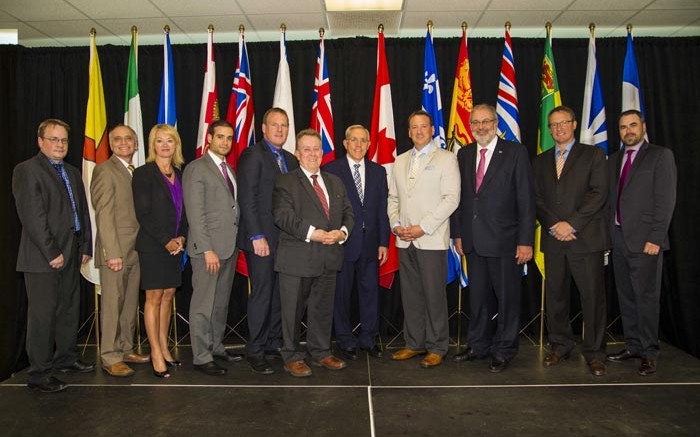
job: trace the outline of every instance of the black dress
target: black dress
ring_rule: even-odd
[[[132,185],[136,216],[140,226],[136,241],[136,249],[139,253],[139,258],[141,273],[141,288],[145,290],[175,288],[181,286],[182,266],[182,252],[174,256],[165,249],[165,245],[173,238],[186,235],[188,226],[184,209],[180,169],[175,169],[174,184],[170,182],[160,171],[155,162],[150,162],[136,169],[133,174]]]

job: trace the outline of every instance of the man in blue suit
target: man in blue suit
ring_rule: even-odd
[[[334,311],[334,325],[338,352],[342,357],[352,360],[357,359],[357,346],[373,357],[381,357],[383,350],[374,342],[378,335],[379,319],[379,289],[378,282],[379,266],[386,262],[388,254],[389,232],[389,222],[387,212],[387,200],[388,190],[386,172],[384,167],[364,158],[369,146],[369,131],[361,125],[351,125],[346,129],[343,144],[347,152],[346,156],[329,163],[323,169],[337,176],[343,181],[352,207],[356,225],[344,245],[344,261],[342,269],[337,275]],[[350,319],[351,297],[355,280],[357,284],[360,319],[360,328],[359,339],[353,335],[353,325]]]

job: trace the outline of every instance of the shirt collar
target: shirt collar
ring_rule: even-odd
[[[495,137],[485,146],[483,146],[477,143],[478,149],[476,150],[480,150],[484,148],[488,149],[492,153],[495,149],[498,139],[498,137],[497,136],[493,136]]]
[[[283,147],[278,148],[273,145],[265,139],[263,137],[263,140],[272,152],[279,153],[281,157],[282,155],[283,157],[282,148]]]
[[[219,168],[221,164],[221,163],[225,161],[219,158],[219,157],[209,150],[207,152],[210,157]]]
[[[361,166],[357,169],[364,169],[365,164],[364,160],[365,162],[364,158],[359,162],[357,162],[348,155],[346,153],[346,157],[348,162],[351,169],[354,169],[354,165],[358,164]]]
[[[575,143],[575,139],[573,139],[566,145],[565,149],[566,151],[565,156],[569,157],[568,156],[572,148],[574,143]],[[559,146],[555,144],[555,148],[558,152],[559,149]],[[557,155],[558,155],[558,153],[554,153]]]
[[[434,146],[434,139],[433,139],[420,150],[420,151],[416,149],[415,145],[412,150],[412,156],[416,156],[414,154],[425,155],[429,154]]]
[[[633,146],[625,146],[625,151],[633,151],[637,152],[641,147],[643,144],[645,140],[643,140]]]
[[[316,173],[312,173],[310,172],[302,166],[300,165],[299,167],[303,172],[306,176],[308,178],[315,174],[318,175],[320,175],[320,168]]]
[[[117,156],[116,158],[121,162],[124,167],[128,169],[129,167],[130,166],[134,164],[130,163],[129,163],[122,159],[121,157]]]

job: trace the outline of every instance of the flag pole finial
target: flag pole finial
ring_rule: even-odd
[[[631,33],[633,28],[633,27],[632,23],[629,23],[626,28],[628,33]]]
[[[322,27],[320,27],[319,30],[319,34],[320,38],[323,38],[325,33],[325,29]]]
[[[431,35],[432,36],[433,25],[433,21],[432,20],[428,20],[427,23],[427,27],[428,31]]]
[[[137,33],[138,29],[137,31],[137,27],[136,25],[132,25],[131,30],[132,34],[133,34]]]
[[[280,26],[280,31],[284,33],[286,33],[287,27],[285,23],[281,23]]]
[[[591,22],[589,25],[589,29],[592,36],[594,36],[595,30],[595,23]]]
[[[468,27],[468,23],[466,21],[462,21],[461,26],[462,31],[465,32],[466,32],[466,31]]]
[[[511,24],[511,22],[510,21],[506,21],[505,24],[505,28],[507,32],[510,32]]]
[[[245,28],[244,24],[240,24],[239,27],[239,33],[244,34],[245,32]]]
[[[384,29],[384,25],[383,24],[379,24],[378,27],[378,31],[379,33],[383,33]]]
[[[214,25],[213,24],[209,24],[208,27],[208,31],[209,33],[213,33],[214,29]]]
[[[94,27],[90,29],[90,36],[96,36],[96,30]]]
[[[550,34],[552,27],[552,25],[550,21],[546,22],[545,27],[548,36]]]
[[[169,25],[165,24],[167,25],[164,25],[163,29],[164,33],[169,34],[170,30],[170,29]]]

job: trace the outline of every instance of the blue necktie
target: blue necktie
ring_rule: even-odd
[[[74,221],[74,230],[76,233],[80,231],[81,227],[77,212],[76,205],[70,181],[65,170],[63,162],[56,163],[50,160],[51,165],[53,166],[57,173],[61,178],[66,189],[70,200]]]
[[[280,170],[283,174],[287,173],[287,169],[284,161],[282,158],[282,152],[279,150],[273,150],[277,164]]]

